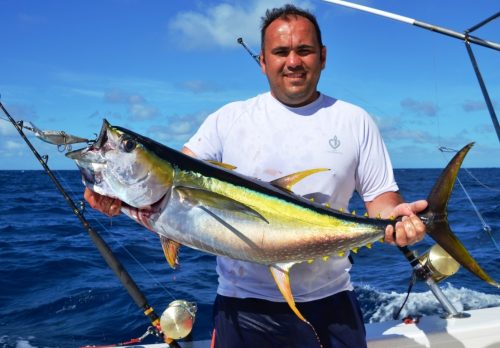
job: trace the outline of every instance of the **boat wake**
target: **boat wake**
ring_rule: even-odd
[[[355,288],[363,313],[365,323],[374,323],[394,320],[393,316],[399,310],[405,299],[407,293],[389,292],[382,292],[369,285],[363,285]],[[500,307],[500,295],[488,294],[468,289],[463,287],[457,288],[449,283],[440,287],[446,296],[459,312],[468,310],[495,307]],[[423,292],[412,292],[409,297],[407,302],[401,312],[398,319],[408,316],[418,316],[441,315],[446,313],[430,290]]]

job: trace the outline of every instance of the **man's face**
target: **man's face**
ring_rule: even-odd
[[[268,79],[272,95],[284,104],[291,106],[303,106],[317,99],[317,86],[321,72],[325,65],[326,53],[326,48],[319,45],[314,26],[307,18],[290,16],[288,20],[278,19],[272,22],[266,29],[264,39],[264,50],[260,56],[262,70]]]

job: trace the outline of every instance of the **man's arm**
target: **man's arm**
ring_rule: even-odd
[[[416,214],[424,210],[427,206],[427,201],[421,200],[410,203],[405,203],[399,192],[386,192],[376,197],[373,201],[364,203],[370,217],[380,216],[382,218],[396,218],[402,216],[402,221],[396,223],[395,229],[391,226],[387,226],[385,233],[385,242],[402,246],[410,245],[416,243],[424,238],[426,229],[424,224]]]
[[[101,195],[87,188],[86,187],[84,194],[84,198],[89,204],[93,208],[97,210],[110,217],[120,214],[120,211],[122,203],[119,199],[117,199]],[[193,157],[197,157],[188,147],[183,147],[182,152]]]

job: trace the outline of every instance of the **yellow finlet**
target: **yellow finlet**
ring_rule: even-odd
[[[352,215],[356,215],[356,211],[354,209],[351,213]]]
[[[326,262],[327,261],[329,260],[330,256],[324,256],[323,255],[322,260]]]
[[[338,254],[339,257],[344,257],[345,255],[345,251],[339,251]]]
[[[350,250],[353,251],[351,252],[358,253],[359,248],[357,247],[355,247]]]
[[[311,259],[307,260],[308,265],[309,264],[312,264],[314,261],[314,259]]]
[[[371,249],[372,247],[372,243],[368,243],[364,246],[366,246],[366,248]]]

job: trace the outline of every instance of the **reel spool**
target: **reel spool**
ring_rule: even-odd
[[[169,305],[162,314],[160,320],[160,326],[162,331],[168,338],[179,339],[185,338],[191,331],[194,324],[197,307],[195,303],[182,300],[175,300],[169,304]]]
[[[460,264],[454,259],[443,249],[437,244],[435,244],[426,252],[418,258],[421,265],[426,269],[430,270],[430,275],[435,282],[437,283],[455,274],[460,268]]]

